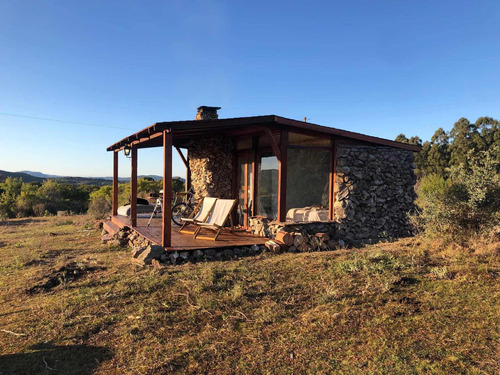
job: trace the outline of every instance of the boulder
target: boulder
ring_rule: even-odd
[[[161,260],[161,257],[165,252],[164,248],[160,246],[154,245],[149,245],[145,248],[144,248],[139,252],[135,254],[134,255],[133,259],[134,259],[136,263],[148,264],[152,264],[151,263],[153,259],[160,260]]]

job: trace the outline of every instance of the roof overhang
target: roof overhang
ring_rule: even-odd
[[[125,138],[108,147],[106,151],[114,151],[121,150],[126,145],[134,145],[138,148],[157,147],[163,146],[162,137],[164,131],[172,132],[175,146],[177,140],[180,146],[181,141],[194,137],[223,135],[228,136],[237,136],[247,134],[257,134],[265,128],[284,129],[315,134],[319,136],[334,136],[379,145],[409,150],[416,152],[420,152],[421,146],[408,144],[363,134],[290,119],[274,115],[261,116],[208,120],[199,120],[164,122],[156,123]]]

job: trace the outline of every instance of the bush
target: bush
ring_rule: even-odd
[[[38,203],[34,205],[33,205],[32,209],[35,216],[39,216],[40,217],[45,215],[45,210],[46,212],[45,206],[46,205],[42,203]]]
[[[101,196],[95,196],[90,203],[89,207],[88,212],[94,219],[103,219],[109,215],[111,210],[111,206],[110,204],[105,197]]]
[[[500,177],[497,172],[499,165],[497,147],[493,147],[489,150],[477,153],[469,152],[467,156],[467,163],[450,169],[450,178],[446,179],[439,175],[433,174],[423,178],[419,186],[417,204],[420,209],[419,215],[413,218],[418,227],[422,228],[427,234],[443,236],[462,243],[467,242],[470,236],[488,233],[500,222]]]

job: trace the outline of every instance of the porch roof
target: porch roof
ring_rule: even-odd
[[[165,130],[171,132],[173,136],[173,144],[178,147],[184,147],[191,137],[218,135],[233,136],[257,134],[266,128],[277,129],[286,129],[290,131],[306,132],[311,134],[335,136],[341,138],[350,139],[373,144],[410,150],[416,152],[420,151],[421,146],[408,144],[363,134],[291,119],[273,115],[245,117],[209,120],[197,120],[162,122],[156,123],[120,140],[107,148],[107,151],[121,150],[127,145],[134,145],[138,148],[159,147],[163,145],[162,135]]]

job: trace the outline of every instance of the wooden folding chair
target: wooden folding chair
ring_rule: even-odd
[[[209,216],[205,222],[193,222],[194,225],[198,226],[195,232],[193,237],[195,238],[212,240],[216,241],[228,218],[230,219],[231,229],[231,233],[234,229],[234,224],[231,216],[231,212],[235,206],[237,201],[236,199],[217,199],[213,208]],[[199,236],[201,229],[207,229],[215,231],[215,237]]]
[[[178,233],[183,233],[194,234],[196,231],[189,231],[184,228],[188,225],[197,222],[205,222],[209,216],[217,200],[217,198],[210,197],[206,197],[202,199],[202,200],[189,217],[190,218],[180,218],[183,223]]]

